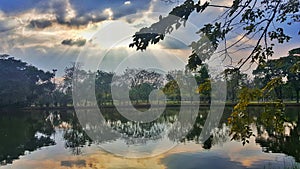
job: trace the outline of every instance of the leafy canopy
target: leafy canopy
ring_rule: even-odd
[[[212,22],[206,24],[196,33],[199,37],[199,40],[191,43],[192,53],[189,57],[188,65],[191,69],[195,69],[204,62],[209,59],[222,42],[224,47],[216,53],[221,55],[219,56],[231,58],[231,53],[235,53],[242,49],[247,48],[244,41],[251,39],[255,40],[254,44],[251,48],[251,52],[240,61],[235,67],[240,68],[246,63],[249,62],[253,63],[257,61],[261,62],[273,55],[273,47],[275,43],[283,43],[287,42],[292,38],[285,31],[286,27],[300,21],[300,13],[299,15],[300,4],[299,0],[232,0],[231,6],[212,4],[214,0],[201,3],[201,0],[195,2],[192,0],[186,0],[183,4],[176,7],[165,17],[160,16],[158,22],[154,23],[150,26],[141,29],[133,35],[133,41],[129,46],[137,49],[143,51],[151,44],[155,44],[164,39],[166,35],[171,33],[182,26],[185,26],[188,19],[193,12],[202,13],[208,8],[224,8],[223,13],[216,19],[212,18]],[[231,31],[239,31],[241,36],[232,43],[228,44],[227,40],[228,36]],[[240,49],[233,49],[238,46]]]

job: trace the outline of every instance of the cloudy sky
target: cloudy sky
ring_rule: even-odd
[[[152,47],[146,52],[137,52],[133,49],[128,49],[128,44],[132,41],[131,36],[142,27],[148,26],[157,21],[159,15],[165,16],[177,3],[170,4],[160,0],[90,0],[86,1],[78,0],[1,0],[0,5],[0,54],[8,54],[25,61],[42,69],[47,70],[58,69],[57,76],[62,76],[65,67],[70,66],[72,62],[77,61],[81,62],[87,69],[93,69],[100,68],[110,71],[135,65],[142,65],[150,67],[155,67],[158,63],[161,69],[167,70],[183,68],[187,58],[191,51],[187,47],[192,41],[198,39],[194,33],[198,30],[200,26],[213,20],[223,11],[219,9],[210,9],[201,15],[197,14],[193,14],[189,21],[191,24],[171,35],[163,42],[158,45]],[[286,54],[288,50],[298,45],[300,40],[298,35],[291,42],[283,47],[278,48],[276,52],[275,57],[281,56]],[[230,0],[215,0],[215,3],[222,4],[230,4]],[[294,34],[297,30],[295,26],[287,29],[289,34]],[[238,54],[244,56],[245,52]],[[184,0],[179,0],[180,4]]]

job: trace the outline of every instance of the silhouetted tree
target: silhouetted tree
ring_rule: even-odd
[[[1,80],[0,87],[0,106],[29,106],[35,103],[39,103],[43,105],[48,105],[52,102],[51,99],[50,93],[55,89],[55,85],[50,81],[54,77],[54,73],[46,72],[24,62],[8,55],[0,55],[0,69],[1,73],[0,76]]]

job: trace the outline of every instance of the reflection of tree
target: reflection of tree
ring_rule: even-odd
[[[204,140],[201,138],[201,133],[209,111],[208,109],[203,109],[205,110],[200,110],[193,127],[185,137],[185,138],[180,141],[182,142],[191,141],[196,143],[197,144],[202,144],[202,147],[205,149],[209,149],[214,145],[218,144],[222,144],[230,139],[229,134],[229,127],[225,125],[226,119],[227,118],[222,118],[219,127],[214,129],[211,131],[210,132],[210,136],[208,139]],[[227,109],[225,113],[229,113]]]
[[[186,135],[184,140],[191,141],[193,141],[198,144],[201,143],[200,139],[200,135],[204,124],[207,116],[207,113],[209,112],[205,111],[201,111],[198,115],[196,119],[195,124],[194,123],[193,127],[188,134],[189,135]]]
[[[256,108],[248,107],[246,111],[251,113],[245,115],[249,120],[243,120],[246,118],[241,118],[236,121],[231,121],[230,131],[235,134],[232,139],[239,141],[243,141],[243,144],[246,143],[249,138],[252,134],[254,128],[258,131],[255,135],[256,142],[262,147],[264,152],[269,153],[269,152],[276,153],[283,153],[295,157],[296,161],[300,163],[300,148],[299,144],[300,132],[300,113],[298,113],[298,117],[293,116],[296,113],[293,109],[289,108],[285,108],[278,104],[271,104],[264,107],[260,107]],[[242,127],[249,126],[247,130]],[[246,134],[250,132],[251,135]],[[296,111],[300,111],[297,109],[296,107]]]
[[[198,118],[192,116],[192,113],[187,112],[183,113],[184,115],[180,118],[185,119],[180,121],[178,113],[179,109],[177,108],[168,108],[160,117],[153,121],[148,123],[141,123],[127,120],[118,113],[116,109],[111,108],[103,110],[102,108],[102,113],[105,119],[104,123],[99,123],[99,117],[95,116],[90,116],[93,115],[92,110],[84,110],[76,115],[80,117],[82,126],[87,126],[92,130],[86,129],[86,131],[91,138],[97,143],[101,143],[112,142],[118,139],[123,140],[127,144],[145,144],[149,141],[157,141],[166,136],[171,140],[176,142],[184,139],[185,135],[188,134],[188,141],[200,141],[196,139],[200,136],[201,129],[200,129],[195,126],[203,126],[208,112],[206,111],[201,112],[202,115],[197,117]],[[193,129],[193,119],[197,119]],[[114,134],[114,132],[119,133],[119,135]],[[84,139],[81,144],[85,144]],[[187,131],[191,131],[189,135]],[[186,114],[189,117],[185,117]],[[84,120],[86,117],[86,121]]]
[[[95,121],[93,120],[100,117],[91,118],[93,119],[87,117],[91,117],[91,111],[87,111],[85,116],[84,114],[85,112],[80,113],[81,120],[83,126],[89,125],[92,131],[87,130],[87,133],[98,143],[103,143],[115,141],[116,139],[120,139],[129,144],[146,143],[151,140],[158,140],[162,138],[162,134],[167,131],[166,130],[176,119],[178,111],[169,110],[168,113],[164,112],[161,116],[154,121],[147,123],[142,123],[130,121],[119,114],[117,110],[113,108],[109,109],[102,110],[102,115],[103,113],[105,119],[104,123],[99,123],[99,120]],[[82,119],[86,117],[88,118],[86,122]]]
[[[18,112],[9,112],[9,114],[4,114],[3,111],[0,120],[0,133],[1,137],[0,142],[0,161],[1,165],[12,163],[14,160],[19,158],[19,156],[24,155],[25,151],[33,151],[41,147],[52,145],[56,143],[49,137],[53,134],[54,130],[53,126],[49,124],[49,121],[45,121],[46,113],[40,113]]]
[[[264,152],[269,153],[269,152],[276,153],[283,153],[294,157],[297,162],[300,162],[300,147],[299,143],[300,133],[300,113],[298,113],[298,117],[296,125],[295,125],[290,129],[290,133],[288,135],[276,134],[275,135],[270,133],[268,138],[265,138],[260,136],[256,138],[256,142],[260,144],[263,149]],[[264,131],[259,131],[262,132]]]
[[[70,148],[73,154],[78,155],[82,153],[81,148],[86,145],[90,145],[92,141],[88,136],[83,130],[81,126],[76,117],[75,112],[69,113],[68,111],[67,115],[67,119],[65,116],[64,118],[65,122],[67,122],[70,126],[70,128],[67,128],[64,133],[65,145],[66,148]]]
[[[194,142],[197,144],[203,144],[203,148],[209,148],[215,144],[220,144],[229,140],[229,131],[228,127],[224,125],[220,126],[220,129],[216,128],[211,131],[212,136],[206,140],[201,139],[201,132],[205,123],[209,110],[207,109],[200,109],[198,114],[196,117],[190,116],[189,112],[182,112],[185,120],[179,121],[179,115],[178,113],[180,109],[176,108],[167,108],[166,110],[159,118],[152,122],[148,123],[139,123],[126,120],[125,118],[121,116],[113,109],[108,109],[111,110],[103,113],[108,124],[112,129],[121,133],[120,139],[124,140],[128,144],[147,144],[148,141],[155,141],[160,140],[165,133],[170,140],[176,142]],[[227,119],[226,116],[220,120],[223,125]],[[190,118],[195,118],[195,123],[191,124],[192,120]],[[227,114],[232,110],[226,109]]]
[[[54,127],[67,122],[66,129],[63,136],[65,140],[65,147],[71,150],[73,154],[77,155],[82,153],[82,147],[92,144],[92,140],[88,136],[79,123],[74,112],[70,111],[53,112],[44,112],[37,114],[32,113],[30,114],[9,114],[0,116],[0,132],[1,136],[0,145],[0,156],[1,164],[11,163],[15,159],[16,159],[26,151],[33,151],[41,147],[55,144],[50,136],[55,132]],[[93,141],[100,144],[114,141],[119,138],[128,145],[144,144],[147,145],[147,143],[161,140],[165,131],[169,131],[168,136],[170,140],[182,142],[193,142],[197,144],[201,144],[204,149],[209,149],[215,145],[229,141],[230,126],[223,125],[219,125],[219,128],[213,129],[209,138],[201,143],[201,132],[209,111],[208,109],[200,109],[197,117],[195,117],[196,122],[191,126],[184,122],[178,123],[179,108],[168,108],[159,118],[152,122],[148,123],[138,123],[126,120],[125,118],[116,113],[116,109],[107,109],[103,114],[106,119],[105,124],[99,127],[96,132],[102,132],[102,136],[106,136]],[[256,138],[256,142],[260,144],[265,152],[283,153],[295,157],[299,162],[300,152],[299,142],[300,132],[300,114],[296,123],[290,123],[294,124],[290,131],[289,135],[282,135],[282,123],[275,125],[275,122],[271,120],[272,114],[268,113],[271,116],[261,115],[267,111],[263,111],[261,108],[257,109],[252,108],[248,110],[253,113],[248,114],[250,119],[256,119],[249,124],[256,124],[258,131]],[[106,137],[107,127],[122,134],[112,137]],[[226,108],[220,124],[224,124],[232,108]],[[283,119],[291,121],[295,121],[296,117],[289,114],[285,114]],[[89,118],[89,124],[93,125],[93,120],[100,120],[95,118],[90,119],[90,109],[86,114]],[[263,137],[263,133],[268,133],[268,138]],[[184,135],[186,130],[190,131],[186,136]],[[276,107],[271,107],[269,109],[273,108],[275,113]],[[170,128],[173,124],[174,128]]]

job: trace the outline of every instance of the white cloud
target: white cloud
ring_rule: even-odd
[[[112,20],[114,15],[114,14],[111,8],[107,8],[103,10],[103,14],[107,16],[107,19]]]
[[[125,0],[124,5],[130,5],[131,3],[131,1],[126,1]]]
[[[85,46],[89,48],[90,53],[102,51],[112,46],[120,40],[124,40],[115,47],[123,47],[122,51],[127,50],[127,51],[136,49],[127,49],[128,44],[132,42],[132,35],[142,27],[147,27],[158,21],[159,15],[166,16],[171,9],[178,4],[167,4],[160,0],[152,0],[149,6],[140,7],[130,1],[120,2],[123,11],[119,11],[115,8],[106,7],[99,10],[95,10],[80,14],[74,6],[69,0],[60,1],[56,0],[51,0],[42,8],[45,10],[32,9],[17,13],[8,15],[0,11],[0,53],[14,54],[23,58],[30,63],[51,70],[51,67],[59,66],[58,69],[62,69],[72,61],[76,59],[79,48],[61,45],[61,42],[65,39],[74,39],[83,38],[88,40],[92,38],[91,42],[87,41]],[[169,36],[179,40],[187,45],[194,40],[198,40],[198,36],[194,33],[204,24],[209,23],[222,12],[212,8],[202,13],[193,13],[188,21],[197,26],[188,25],[175,31]],[[93,38],[96,32],[110,25],[111,20],[119,20],[119,25],[103,32],[101,36],[97,37],[100,42],[97,46],[93,46],[98,40]],[[281,55],[286,52],[298,43],[300,37],[296,36],[292,45],[285,45],[286,49],[278,48],[275,55]],[[170,54],[175,53],[180,55],[185,60],[191,51],[175,49],[170,49]],[[235,56],[234,62],[238,62],[241,57],[246,56],[248,51],[241,51]],[[219,4],[230,5],[230,0],[218,0],[213,3]],[[169,41],[165,41],[155,46],[151,45],[150,49],[157,49]],[[124,24],[130,23],[133,27],[126,30]],[[64,22],[60,23],[57,19],[58,15],[62,17]],[[48,26],[44,26],[43,21],[51,22]],[[231,40],[239,38],[235,33]],[[32,22],[33,26],[29,26],[34,19],[37,22]],[[130,12],[133,15],[125,15]],[[108,67],[110,63],[106,60]],[[55,7],[62,5],[62,8]],[[97,58],[96,55],[90,58]],[[134,9],[133,13],[130,8]],[[228,43],[232,43],[229,39]],[[51,4],[53,4],[50,10]],[[95,61],[91,59],[91,62]]]

